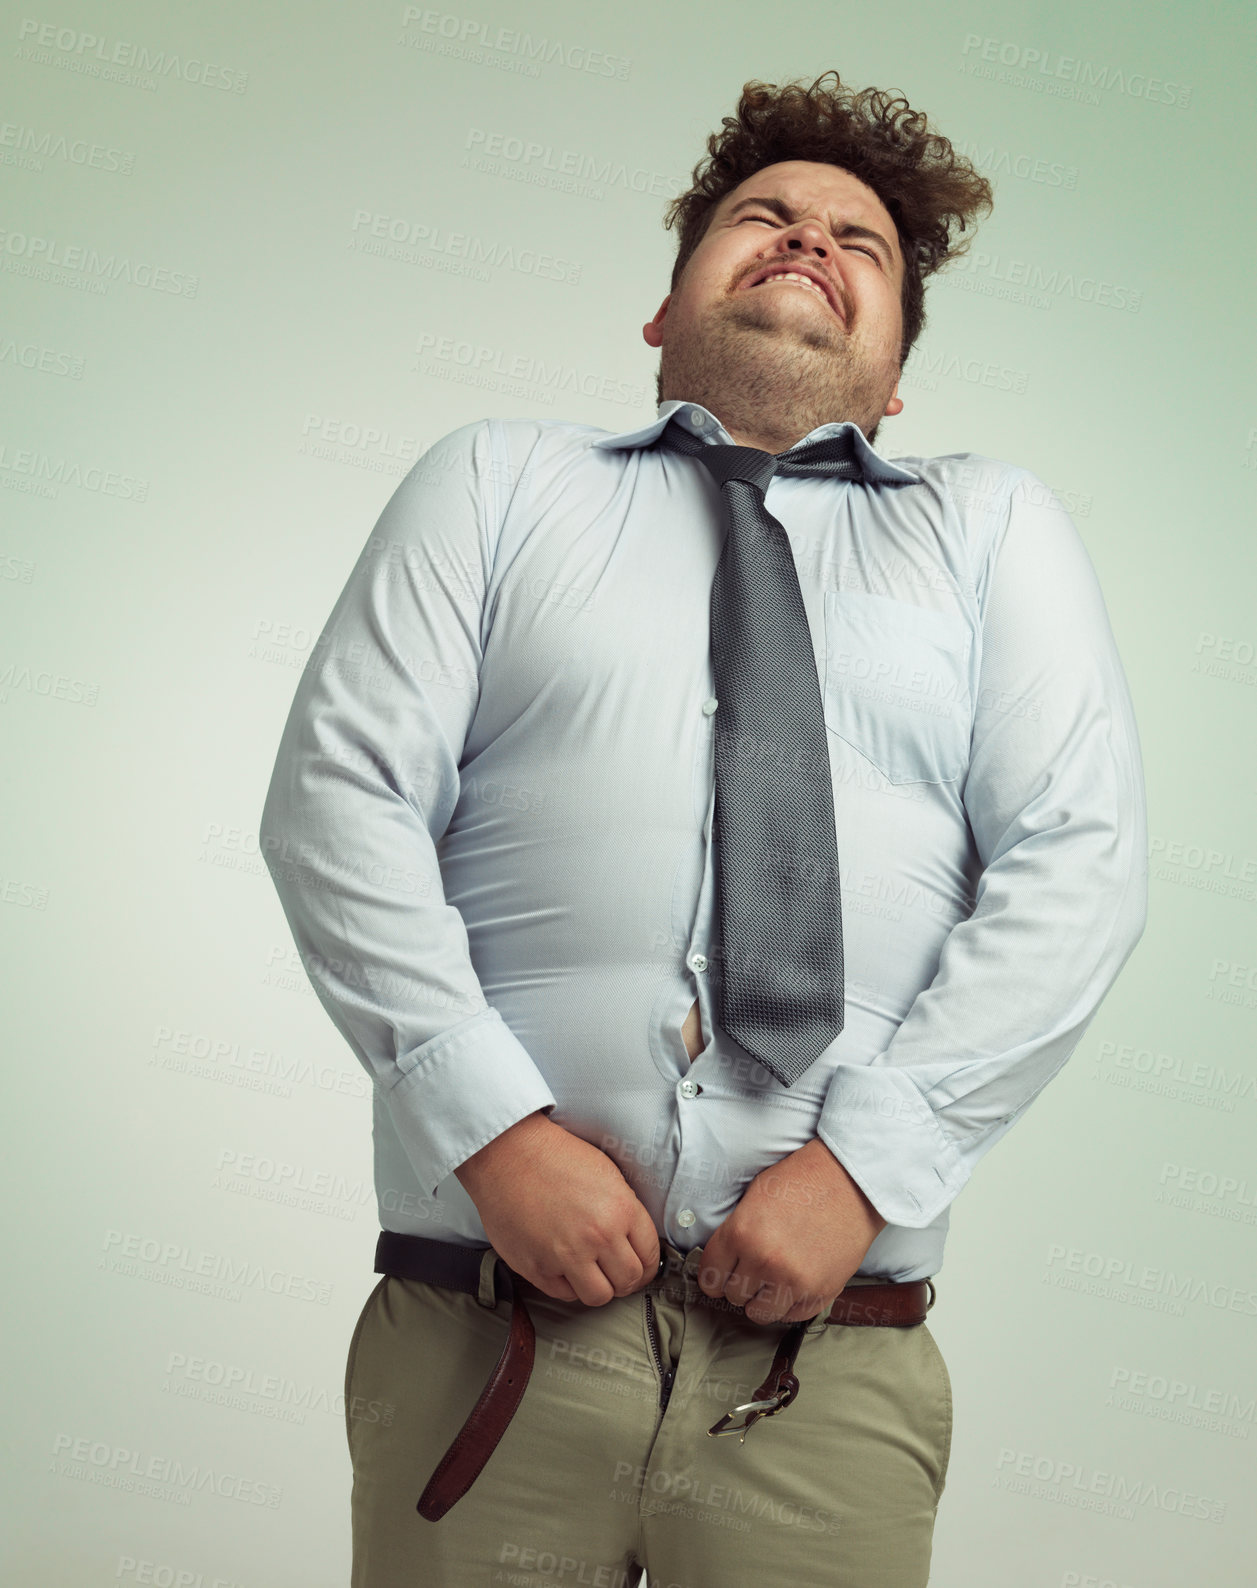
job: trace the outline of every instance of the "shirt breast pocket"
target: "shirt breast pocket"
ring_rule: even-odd
[[[864,592],[840,591],[825,594],[826,667],[822,693],[827,726],[874,764],[892,784],[956,780],[968,763],[971,723],[967,663],[973,635],[959,616]]]

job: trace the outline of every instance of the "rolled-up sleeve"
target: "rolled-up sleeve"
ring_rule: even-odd
[[[966,1183],[976,1163],[1015,1122],[1070,1056],[1143,932],[1147,907],[1147,837],[1142,761],[1131,698],[1093,565],[1071,518],[1047,486],[1028,471],[1019,471],[977,583],[981,621],[979,684],[963,801],[982,868],[972,914],[954,925],[944,940],[935,977],[916,997],[889,1044],[869,1065],[839,1065],[828,1090],[817,1132],[890,1224],[922,1229],[937,1218]]]
[[[300,678],[280,744],[260,825],[261,848],[311,984],[332,1020],[370,1076],[420,1181],[432,1190],[467,1157],[528,1113],[556,1106],[554,1095],[525,1048],[486,999],[472,963],[464,918],[445,901],[437,848],[458,801],[460,760],[478,697],[485,599],[499,517],[495,504],[504,479],[493,457],[492,420],[455,429],[431,447],[396,488],[362,551]]]

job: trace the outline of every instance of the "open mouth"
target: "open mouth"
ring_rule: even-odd
[[[762,287],[770,287],[784,283],[812,293],[821,299],[825,306],[841,318],[836,305],[827,288],[812,276],[799,271],[789,270],[773,270],[751,284],[749,290]]]

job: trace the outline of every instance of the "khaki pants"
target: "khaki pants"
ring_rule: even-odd
[[[952,1416],[948,1371],[926,1324],[904,1328],[814,1324],[795,1358],[799,1397],[777,1415],[759,1420],[745,1436],[708,1437],[707,1429],[762,1383],[785,1325],[755,1325],[727,1302],[714,1304],[697,1288],[701,1247],[684,1256],[665,1243],[668,1269],[644,1290],[599,1307],[556,1301],[526,1284],[523,1295],[538,1336],[533,1374],[513,1421],[471,1489],[435,1524],[417,1515],[418,1495],[481,1392],[507,1337],[510,1305],[487,1309],[475,1297],[410,1280],[383,1277],[364,1306],[351,1342],[346,1373],[347,1430],[352,1462],[353,1588],[635,1588],[644,1570],[650,1588],[813,1588],[925,1588],[934,1522],[948,1464]],[[663,1413],[656,1351],[675,1379]]]

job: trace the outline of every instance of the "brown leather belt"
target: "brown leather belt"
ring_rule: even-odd
[[[509,1333],[500,1357],[474,1407],[432,1474],[416,1506],[420,1516],[436,1522],[468,1491],[500,1440],[524,1395],[534,1363],[535,1332],[520,1289],[524,1281],[495,1254],[489,1273],[488,1255],[493,1249],[382,1230],[377,1244],[374,1272],[392,1277],[417,1280],[476,1296],[485,1307],[495,1308],[499,1299],[512,1301]],[[836,1299],[824,1323],[904,1327],[921,1324],[935,1299],[932,1280],[851,1282]],[[742,1441],[758,1418],[775,1415],[796,1399],[800,1386],[792,1368],[806,1330],[818,1320],[814,1318],[789,1325],[780,1341],[766,1377],[750,1401],[725,1414],[708,1432],[710,1436],[739,1433]],[[660,1274],[667,1261],[661,1254]],[[724,1300],[732,1310],[743,1310]]]

